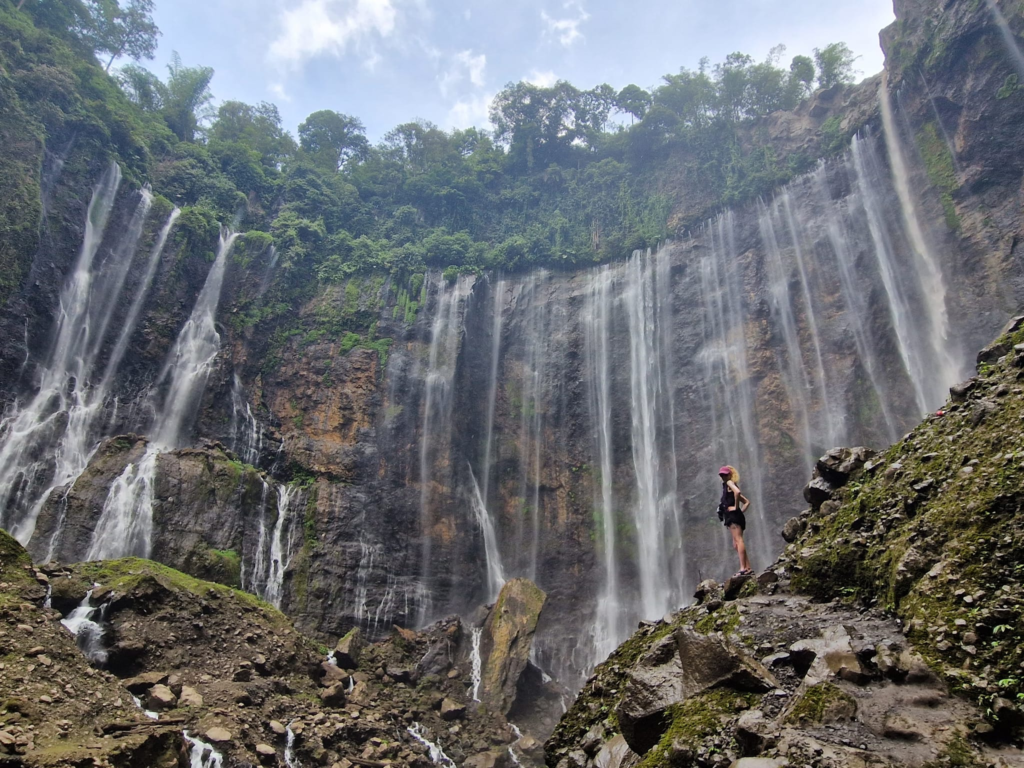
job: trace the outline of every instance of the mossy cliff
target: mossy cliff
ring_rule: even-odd
[[[979,355],[978,375],[954,388],[951,401],[876,460],[805,519],[807,532],[787,550],[781,562],[792,571],[793,588],[821,599],[839,598],[885,609],[903,622],[907,636],[955,690],[989,710],[999,701],[1024,701],[1024,415],[1024,325],[1019,317],[1002,337]]]

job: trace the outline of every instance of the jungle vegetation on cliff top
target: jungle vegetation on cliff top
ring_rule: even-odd
[[[283,275],[296,284],[337,283],[357,273],[375,271],[408,277],[431,267],[459,271],[583,265],[619,257],[669,236],[669,201],[658,190],[657,170],[672,152],[685,152],[688,175],[708,192],[711,204],[728,204],[765,192],[810,165],[815,157],[777,159],[769,147],[743,151],[740,129],[773,111],[794,108],[818,85],[826,87],[852,80],[852,53],[840,42],[780,66],[784,49],[780,45],[762,63],[737,52],[718,65],[671,73],[650,93],[632,84],[617,92],[607,84],[583,91],[564,81],[547,88],[522,82],[508,85],[491,104],[492,133],[472,128],[447,132],[422,121],[399,125],[373,147],[358,118],[325,109],[309,116],[294,139],[282,126],[276,106],[229,101],[212,110],[212,68],[186,66],[176,55],[165,80],[134,64],[104,73],[118,56],[151,57],[158,32],[149,15],[151,0],[118,4],[115,0],[3,0],[0,4],[0,86],[6,107],[0,130],[8,147],[24,144],[57,152],[70,143],[95,145],[97,157],[112,151],[131,179],[150,182],[157,193],[184,209],[177,237],[199,243],[223,220],[262,235],[249,238],[249,245],[274,243]],[[9,252],[0,255],[2,303],[24,273],[25,249],[16,236],[38,225],[38,196],[16,180],[35,175],[25,161],[6,156],[0,164],[0,226],[12,238]]]

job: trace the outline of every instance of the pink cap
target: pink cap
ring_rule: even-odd
[[[719,475],[731,475],[733,470],[730,466],[722,466],[718,472]]]

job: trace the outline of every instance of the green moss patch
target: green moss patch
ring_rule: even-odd
[[[786,722],[795,725],[806,723],[820,724],[832,722],[838,719],[851,719],[857,711],[857,705],[855,700],[835,685],[825,682],[807,688],[799,697],[786,717]]]

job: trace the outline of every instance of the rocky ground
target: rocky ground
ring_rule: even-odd
[[[472,627],[453,617],[420,632],[400,630],[383,643],[366,644],[356,629],[330,650],[301,637],[284,615],[250,595],[140,560],[35,567],[15,541],[3,534],[0,575],[0,766],[213,766],[212,749],[230,766],[333,766],[337,768],[456,764],[488,768],[509,763],[540,764],[541,742],[509,725],[506,712],[525,703],[518,691],[527,679],[529,649],[544,595],[529,582],[510,582],[494,610],[482,610],[477,634],[483,651],[479,687],[473,690]],[[75,614],[89,613],[98,631],[78,630],[78,642],[61,620]]]
[[[882,456],[867,449],[836,449],[821,458],[804,496],[812,507],[787,523],[783,535],[790,544],[781,559],[757,577],[701,584],[694,606],[642,628],[597,669],[545,747],[549,768],[623,768],[627,766],[729,766],[759,768],[783,766],[1023,766],[1024,733],[1024,506],[1024,316],[1011,322],[997,341],[978,355],[978,376],[951,389],[951,401]]]

